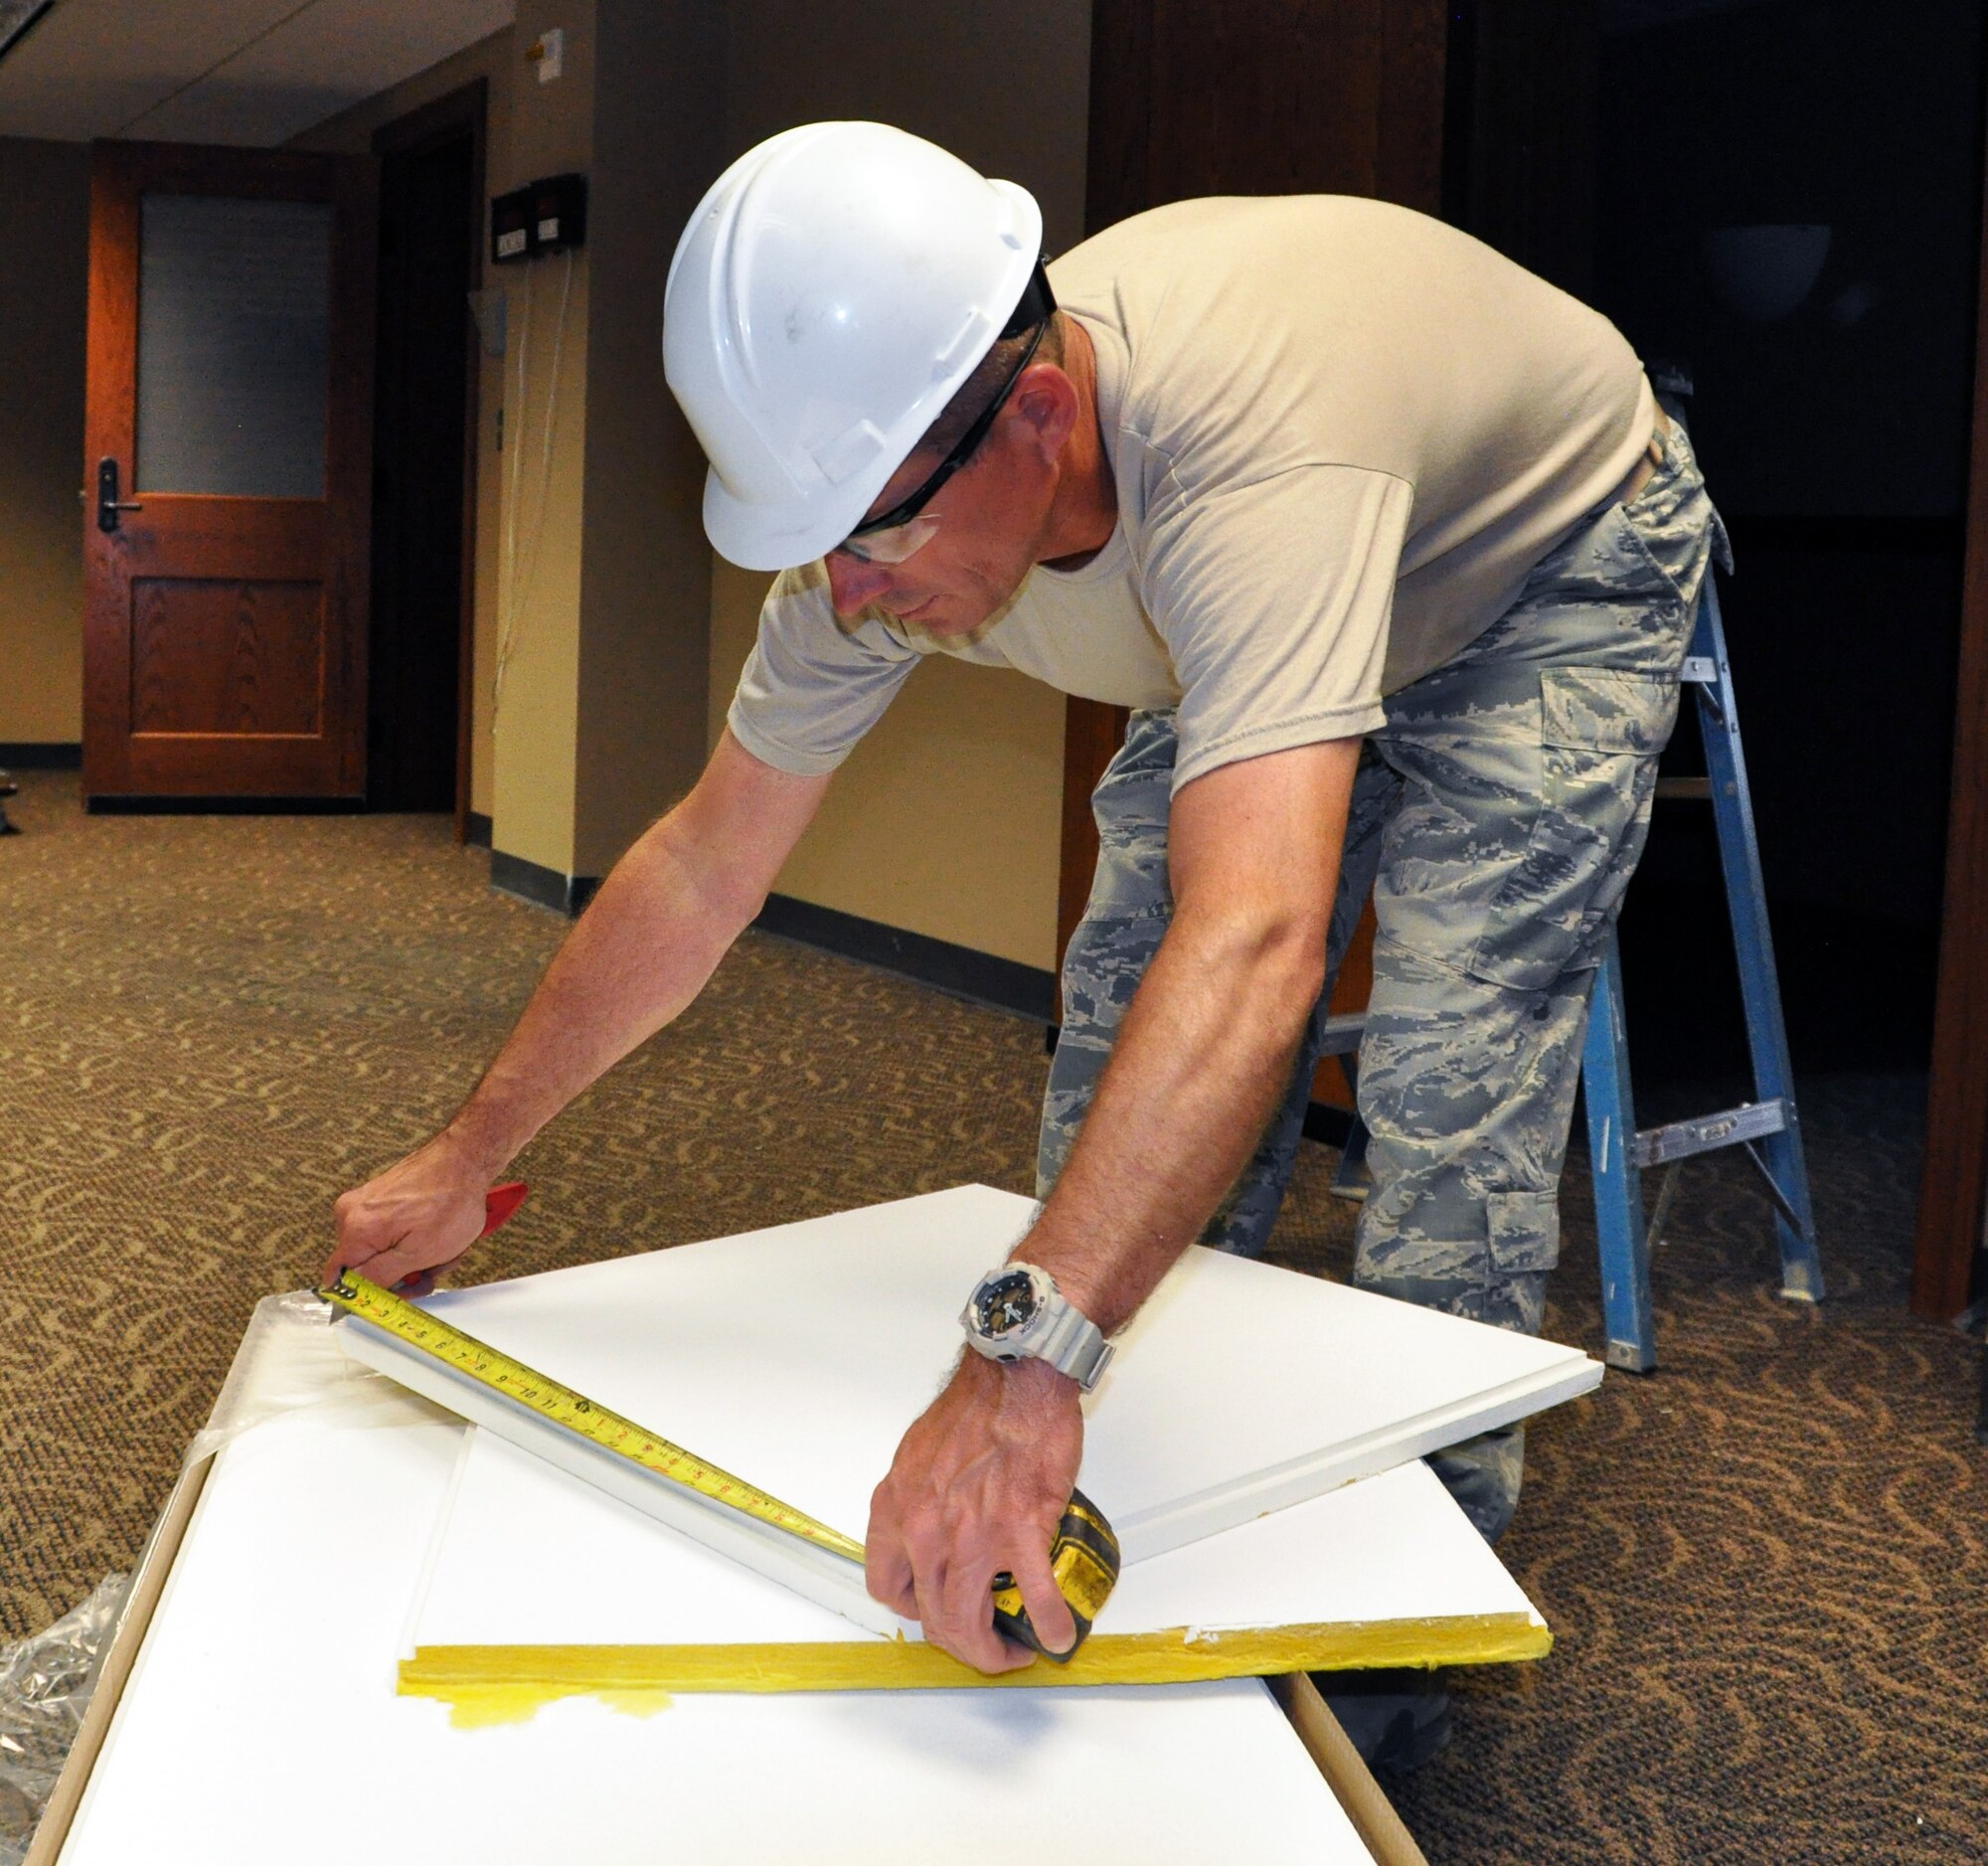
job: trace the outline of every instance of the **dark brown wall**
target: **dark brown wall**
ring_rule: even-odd
[[[1087,225],[1093,231],[1150,206],[1204,195],[1332,192],[1375,196],[1434,212],[1440,184],[1446,9],[1435,0],[1094,0]]]
[[[1086,225],[1091,232],[1165,202],[1213,194],[1345,193],[1379,197],[1432,213],[1441,205],[1447,14],[1440,0],[1093,0]],[[1081,912],[1097,852],[1088,796],[1123,732],[1119,710],[1076,699],[1068,703],[1058,955]]]

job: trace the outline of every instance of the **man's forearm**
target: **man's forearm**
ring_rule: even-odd
[[[1127,1321],[1212,1215],[1247,1160],[1287,1088],[1298,1043],[1324,976],[1323,933],[1307,921],[1256,929],[1218,909],[1176,918],[1137,991],[1071,1158],[1032,1232],[1015,1254],[1052,1272],[1065,1293],[1108,1333]]]
[[[691,794],[629,849],[558,952],[509,1038],[470,1099],[438,1136],[336,1201],[337,1243],[323,1270],[329,1279],[354,1267],[386,1283],[437,1274],[457,1264],[479,1233],[487,1184],[563,1106],[689,1004],[752,915],[819,804],[829,779],[782,772],[750,756],[726,732]]]
[[[756,911],[763,892],[703,861],[677,812],[652,827],[620,860],[560,949],[495,1061],[443,1135],[491,1178],[566,1104],[678,1013],[696,996],[730,945]]]
[[[1360,751],[1359,740],[1303,746],[1220,768],[1186,785],[1174,798],[1169,821],[1169,863],[1176,901],[1174,918],[1128,1010],[1089,1112],[1058,1184],[1018,1255],[1050,1271],[1074,1302],[1108,1332],[1124,1324],[1206,1224],[1249,1158],[1287,1088],[1298,1043],[1324,979],[1326,934]]]

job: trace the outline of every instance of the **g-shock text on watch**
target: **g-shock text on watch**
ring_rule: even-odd
[[[1038,1267],[1016,1261],[986,1273],[969,1297],[960,1319],[969,1346],[985,1357],[1000,1362],[1042,1359],[1089,1391],[1095,1386],[1114,1352],[1099,1328],[1063,1294],[1051,1273]]]

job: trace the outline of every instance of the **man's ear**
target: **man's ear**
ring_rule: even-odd
[[[1029,366],[1011,393],[1010,403],[1045,462],[1055,462],[1076,425],[1079,411],[1079,397],[1073,379],[1057,364],[1041,362]]]

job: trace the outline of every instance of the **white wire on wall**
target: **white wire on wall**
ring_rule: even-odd
[[[521,572],[518,565],[519,499],[527,425],[527,386],[534,289],[533,271],[528,268],[524,282],[525,301],[517,353],[516,388],[517,422],[506,422],[506,445],[511,455],[503,523],[504,593],[492,681],[492,730],[494,734],[501,712],[506,673],[517,644],[526,596],[536,573],[548,512],[564,340],[567,328],[575,254],[570,247],[565,253],[561,293],[555,328],[542,440],[539,482],[530,543]]]

